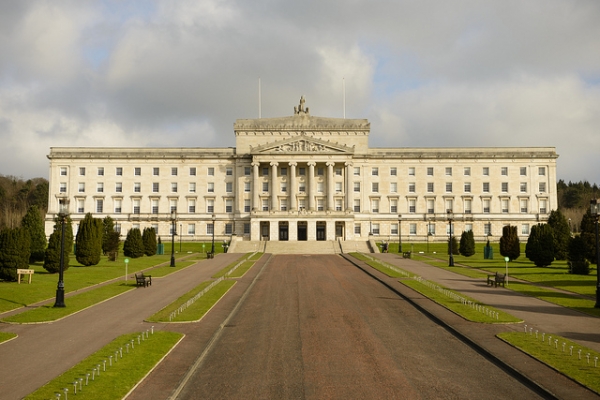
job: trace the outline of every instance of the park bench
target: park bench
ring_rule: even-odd
[[[411,257],[411,252],[409,251],[407,252],[403,252],[403,258],[407,258],[410,259]]]
[[[505,274],[501,274],[497,272],[493,275],[488,275],[487,280],[487,285],[493,286],[497,288],[500,283],[503,287],[505,286],[506,276]]]
[[[138,273],[135,274],[136,280],[136,286],[141,286],[146,287],[151,285],[152,284],[152,280],[150,275],[144,275],[143,273],[137,274]]]
[[[28,275],[28,284],[31,284],[32,276],[34,274],[34,270],[32,269],[17,269],[18,282],[20,285],[21,281],[21,276],[24,275]]]

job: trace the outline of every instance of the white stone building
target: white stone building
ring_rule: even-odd
[[[516,225],[524,240],[533,224],[546,221],[550,211],[557,208],[556,185],[556,152],[554,147],[469,148],[369,148],[370,123],[363,119],[324,118],[311,116],[302,99],[290,117],[237,120],[234,125],[236,148],[93,148],[57,147],[50,149],[50,176],[49,212],[46,218],[46,233],[50,235],[60,200],[69,199],[69,210],[75,226],[89,211],[97,218],[112,217],[123,234],[133,227],[144,228],[153,225],[164,241],[171,233],[170,211],[177,210],[177,232],[184,241],[211,239],[213,232],[218,240],[230,239],[283,241],[368,240],[370,232],[375,239],[397,241],[446,240],[449,228],[447,210],[453,210],[453,231],[457,236],[464,230],[473,230],[477,241],[501,236],[504,224]]]

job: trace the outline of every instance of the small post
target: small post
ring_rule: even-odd
[[[68,388],[63,388],[63,392],[65,396],[65,400],[67,400],[68,396],[67,398]]]
[[[111,354],[109,357],[110,363],[109,361],[109,366],[112,366],[112,361],[113,357]]]

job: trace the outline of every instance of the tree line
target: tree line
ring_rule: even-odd
[[[26,180],[12,176],[8,176],[0,175],[0,229],[7,227],[19,227],[22,219],[31,206],[37,206],[41,213],[45,215],[47,211],[48,203],[49,185],[47,180],[43,178],[37,178]]]

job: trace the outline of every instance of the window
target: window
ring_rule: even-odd
[[[97,175],[100,176],[104,176],[104,167],[98,167],[97,171]]]
[[[307,191],[306,190],[305,183],[300,183],[299,186],[299,192],[303,193]]]
[[[135,167],[134,170],[134,175],[137,176],[141,176],[141,167]]]
[[[543,214],[547,213],[547,200],[543,199],[541,199],[539,203],[540,205],[539,212]]]
[[[373,167],[371,173],[372,171],[372,176],[378,176],[378,167]]]
[[[104,190],[104,184],[102,182],[98,182],[100,183],[97,183],[97,191],[98,193],[102,193]]]
[[[398,200],[396,199],[392,199],[390,202],[390,213],[397,213],[398,211]]]
[[[207,175],[209,176],[213,176],[215,175],[215,171],[214,167],[208,167],[207,171]]]
[[[244,182],[244,191],[246,192],[250,192],[251,190],[251,182]]]
[[[390,176],[397,176],[397,168],[395,167],[390,167]]]
[[[305,176],[306,174],[306,168],[302,167],[299,167],[298,170],[299,176]]]
[[[466,176],[470,176],[471,174],[471,168],[469,167],[464,167],[464,170],[463,175]]]
[[[302,199],[298,199],[298,206],[299,210],[305,210],[306,208],[306,199],[304,199],[300,198]]]
[[[452,183],[450,182],[446,182],[446,192],[448,193],[452,193]]]
[[[264,192],[268,192],[269,190],[269,183],[267,182],[262,182],[262,191]]]
[[[524,235],[529,235],[529,224],[523,224],[521,227],[521,234]]]
[[[541,193],[545,193],[546,191],[546,182],[539,182],[539,192]]]
[[[188,199],[188,213],[195,213],[196,211],[196,200],[194,199]]]
[[[177,201],[176,199],[172,199],[171,201],[170,199],[170,207],[169,212],[176,212],[177,210]]]
[[[360,167],[354,167],[354,176],[360,176]]]
[[[191,182],[190,184],[189,182],[189,192],[191,193],[195,193],[196,191],[196,184],[195,182]]]
[[[453,201],[453,199],[447,199],[445,202],[445,209],[448,210],[454,210]]]
[[[434,183],[432,182],[428,182],[427,185],[427,192],[429,193],[433,193],[434,191]]]
[[[160,171],[159,167],[153,167],[153,175],[155,176],[159,176],[160,172]]]
[[[445,170],[445,175],[448,176],[452,176],[452,167],[446,167]]]
[[[415,176],[416,174],[416,172],[415,167],[409,167],[408,170],[408,175],[411,176]]]
[[[77,212],[80,213],[84,213],[84,200],[80,199],[78,200],[77,201]]]
[[[61,182],[59,185],[59,192],[62,193],[66,193],[67,191],[67,183],[65,182]]]
[[[232,176],[233,174],[233,167],[229,167],[231,166],[227,167],[226,168],[226,175],[228,176]]]
[[[134,192],[138,193],[141,192],[141,183],[139,182],[135,182],[134,185]]]
[[[173,176],[177,176],[178,174],[178,168],[176,167],[172,167],[171,170],[171,175]]]
[[[214,211],[214,199],[208,199],[206,203],[207,205],[207,213],[213,213]]]
[[[416,200],[414,199],[410,199],[409,202],[409,213],[416,213]]]
[[[287,182],[281,182],[281,186],[280,187],[282,193],[283,191],[283,193],[287,192]]]
[[[96,202],[96,212],[99,213],[103,213],[103,199],[97,199]]]
[[[158,214],[159,212],[159,200],[157,199],[152,199],[151,202],[151,213],[154,214]]]
[[[251,231],[250,228],[250,223],[244,223],[243,228],[243,232],[245,235],[249,235]]]
[[[522,199],[521,201],[520,199],[520,212],[523,213],[527,213],[528,211],[528,201],[526,199]]]
[[[85,183],[81,182],[78,185],[78,192],[80,193],[84,193],[85,191]]]
[[[207,192],[210,193],[214,193],[214,182],[211,182],[207,183]]]
[[[67,168],[65,167],[60,167],[60,176],[67,176]]]
[[[196,167],[190,167],[189,170],[189,175],[192,176],[196,176]]]
[[[262,176],[269,176],[269,168],[267,167],[263,167],[262,170]]]
[[[322,182],[317,182],[317,192],[319,193],[323,193],[324,189],[324,183]]]
[[[280,207],[279,207],[281,211],[287,211],[287,199],[280,199]]]
[[[152,191],[155,193],[158,193],[159,191],[159,183],[157,182],[153,182],[153,187]]]
[[[372,199],[371,202],[371,208],[373,213],[379,213],[379,199]]]
[[[120,193],[122,192],[122,182],[119,182],[115,183],[115,192]]]
[[[317,176],[323,176],[324,174],[324,168],[317,168]]]
[[[427,213],[431,214],[435,213],[435,201],[432,199],[427,199]]]
[[[251,174],[251,168],[249,167],[244,167],[244,175],[246,176],[250,176]]]
[[[188,224],[188,235],[195,235],[196,229],[196,225],[194,224]]]
[[[379,183],[377,182],[372,182],[372,192],[375,193],[379,192]]]
[[[214,231],[215,233],[214,227],[214,223],[208,223],[206,227],[206,234],[208,235],[212,235]]]
[[[483,213],[490,213],[490,199],[483,199]]]
[[[464,231],[467,232],[472,231],[473,229],[473,228],[472,224],[465,224]]]
[[[233,183],[231,182],[226,182],[226,193],[232,193],[233,191]]]
[[[372,232],[370,232],[374,235],[379,235],[380,233],[380,224],[378,223],[373,223],[371,227],[372,227]]]
[[[486,236],[490,236],[492,233],[492,228],[491,223],[488,223],[484,224],[484,235]]]
[[[353,206],[354,212],[360,212],[361,207],[360,206],[360,200],[358,199],[354,199],[354,203]]]
[[[395,182],[391,182],[390,185],[390,193],[397,193],[397,183]]]
[[[520,185],[520,192],[523,193],[527,192],[527,183],[525,182],[521,182]]]
[[[436,231],[435,228],[435,224],[428,223],[428,234],[431,235],[435,235]]]
[[[408,192],[413,193],[417,192],[416,191],[416,183],[414,182],[410,182],[408,185]]]
[[[485,176],[489,176],[489,167],[483,167],[483,175]]]
[[[465,214],[471,214],[472,212],[472,200],[470,199],[465,199],[464,204],[464,210]]]
[[[393,223],[392,225],[391,223],[391,227],[390,234],[393,235],[398,235],[398,225],[397,223]]]
[[[335,210],[338,211],[343,211],[342,206],[342,200],[340,199],[336,199],[335,202]]]
[[[283,176],[287,176],[287,167],[281,167],[280,170],[280,175]]]
[[[509,200],[507,199],[501,199],[501,203],[502,213],[508,213],[509,211]]]
[[[427,167],[427,174],[428,176],[432,176],[434,175],[434,171],[433,167]]]
[[[361,225],[359,224],[355,224],[354,227],[354,234],[360,236],[361,232]]]
[[[465,182],[464,185],[464,192],[466,193],[470,193],[471,191],[471,183],[469,182]]]
[[[508,167],[501,167],[501,175],[504,176],[508,176]]]
[[[409,235],[416,235],[417,233],[417,225],[414,223],[410,223],[409,226]]]
[[[123,174],[123,168],[121,167],[116,167],[115,171],[115,175],[118,176],[122,176]]]
[[[336,193],[342,193],[342,182],[336,182],[335,185],[335,189]]]
[[[178,189],[178,185],[177,182],[172,182],[171,185],[171,192],[176,193],[177,193]]]
[[[485,193],[489,193],[490,191],[490,186],[489,182],[485,182],[483,183],[483,187],[482,191]]]
[[[233,233],[233,227],[232,223],[226,223],[225,226],[225,234],[230,235]]]
[[[114,212],[117,213],[121,213],[122,211],[122,200],[120,199],[116,199],[114,202]]]
[[[268,199],[263,199],[262,202],[262,211],[269,211],[269,206]]]
[[[231,199],[226,199],[225,204],[225,212],[229,213],[233,212],[233,200]]]
[[[85,167],[80,167],[79,170],[79,175],[81,176],[85,176],[86,172],[86,171]]]
[[[501,185],[501,191],[504,193],[508,193],[508,182],[502,182]]]
[[[538,167],[538,175],[540,176],[544,176],[546,175],[546,171],[545,167]]]
[[[520,167],[520,176],[527,176],[527,168],[525,167]]]
[[[136,214],[140,214],[140,200],[138,199],[134,199],[133,202],[133,213]]]
[[[244,212],[250,212],[251,210],[251,203],[250,199],[245,199],[244,202]]]
[[[354,182],[353,184],[354,192],[360,192],[360,182]]]
[[[335,175],[338,176],[342,176],[342,168],[336,167],[335,170]]]
[[[317,201],[317,211],[324,211],[324,199],[320,198],[318,198]]]

